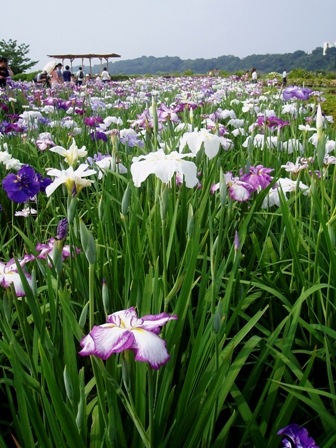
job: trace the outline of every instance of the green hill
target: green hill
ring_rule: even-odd
[[[309,54],[301,50],[295,51],[294,53],[276,54],[255,54],[242,58],[231,55],[221,56],[217,58],[207,59],[200,58],[194,60],[190,59],[184,60],[178,57],[172,57],[168,56],[164,57],[143,56],[139,58],[128,60],[118,60],[114,62],[109,62],[108,69],[110,74],[123,74],[127,75],[136,74],[142,75],[149,74],[165,74],[182,73],[190,70],[196,74],[206,74],[209,70],[217,68],[224,71],[232,73],[239,71],[246,71],[254,67],[261,73],[276,72],[282,72],[285,68],[289,71],[295,68],[302,68],[309,71],[334,71],[336,68],[336,48],[328,48],[324,57],[322,47],[318,47]],[[92,73],[96,74],[100,73],[100,65],[96,65],[92,67]]]

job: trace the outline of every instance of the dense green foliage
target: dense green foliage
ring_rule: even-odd
[[[18,44],[16,40],[9,39],[9,42],[2,39],[0,42],[0,56],[8,58],[9,65],[12,70],[14,74],[22,73],[36,65],[39,61],[33,61],[27,56],[29,52],[29,45],[25,44]]]
[[[0,119],[8,122],[8,112],[31,112],[24,134],[12,130],[1,137],[1,181],[7,174],[5,151],[44,175],[49,167],[68,168],[65,156],[48,150],[39,151],[35,143],[41,133],[50,132],[55,144],[68,148],[75,134],[76,144],[91,157],[98,153],[111,156],[113,163],[81,191],[61,185],[48,197],[38,192],[37,201],[28,203],[39,212],[26,218],[14,215],[24,205],[12,203],[0,188],[1,218],[0,260],[37,253],[36,243],[45,243],[55,236],[59,219],[70,218],[66,243],[72,256],[61,261],[53,252],[48,259],[35,258],[24,267],[32,274],[32,289],[18,265],[26,296],[17,298],[13,287],[1,288],[0,313],[0,448],[10,446],[13,435],[20,446],[48,448],[277,448],[281,443],[276,431],[292,422],[306,426],[321,448],[334,448],[336,441],[336,347],[335,314],[336,256],[335,252],[336,212],[335,164],[323,165],[326,139],[335,140],[335,131],[327,125],[316,147],[299,125],[314,122],[319,96],[295,104],[296,115],[285,111],[279,88],[254,86],[240,81],[206,77],[167,79],[150,78],[78,87],[61,85],[52,90],[40,89],[26,83],[13,83],[1,100]],[[94,356],[82,358],[78,355],[80,339],[95,325],[105,323],[107,314],[136,305],[139,316],[163,312],[174,313],[180,318],[167,324],[162,331],[171,359],[156,372],[142,362],[135,362],[132,352],[115,353],[105,361]],[[233,146],[208,159],[203,144],[194,158],[187,147],[182,148],[196,163],[201,187],[189,188],[173,179],[165,184],[152,174],[137,188],[131,173],[133,157],[156,152],[161,141],[167,154],[179,149],[180,139],[188,125],[201,129],[205,119],[220,111],[230,111],[243,120],[242,133],[234,133],[234,125],[222,116],[215,125],[227,127]],[[246,173],[256,165],[272,168],[272,184],[254,191],[245,203],[233,198],[223,175],[230,170],[237,177],[240,169]],[[119,117],[123,124],[111,122],[109,141],[92,139],[84,117]],[[145,109],[146,123],[136,131],[144,146],[123,145],[118,131],[129,128]],[[262,206],[276,182],[286,177],[295,187],[286,193],[280,190],[279,205]],[[288,123],[274,132],[267,124],[257,124],[256,104],[264,117],[269,109]],[[168,118],[158,120],[158,108],[164,104],[170,111],[179,103],[178,125]],[[290,174],[283,167],[288,161],[295,163],[298,156],[310,158],[307,168]],[[297,137],[304,151],[282,149],[281,144]],[[245,147],[246,136],[264,132],[265,140],[261,146],[252,139]],[[119,161],[128,169],[123,175],[116,168]],[[72,161],[76,169],[86,156]],[[211,186],[219,182],[219,190],[211,194]],[[277,145],[268,143],[273,136],[278,136]],[[78,114],[69,109],[76,102]],[[187,105],[195,105],[192,115]],[[300,181],[308,187],[301,190]]]

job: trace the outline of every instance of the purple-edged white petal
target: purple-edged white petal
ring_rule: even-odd
[[[113,353],[117,353],[129,349],[135,352],[135,360],[149,362],[152,368],[157,369],[162,365],[166,363],[170,358],[165,346],[165,341],[161,339],[157,336],[162,326],[166,324],[169,320],[177,320],[177,316],[164,313],[156,315],[147,315],[142,318],[138,317],[134,307],[114,313],[108,316],[108,323],[93,328],[89,335],[85,336],[82,340],[80,344],[83,349],[79,352],[81,356],[92,355],[97,356],[105,360]]]
[[[4,287],[10,287],[11,284],[13,284],[15,291],[16,295],[19,297],[24,296],[26,295],[23,287],[21,279],[19,273],[12,271],[8,271],[4,272],[4,263],[1,263],[0,268],[0,285]],[[32,283],[30,274],[25,273],[29,286],[32,287]]]
[[[140,328],[136,328],[133,332],[134,338],[134,342],[131,348],[135,354],[135,360],[148,362],[153,369],[159,369],[163,365],[167,363],[170,358],[170,356],[167,351],[165,341],[158,336],[153,332],[144,330]]]
[[[220,183],[215,183],[217,184],[212,184],[210,188],[210,190],[211,194],[213,194],[218,190],[220,189]]]
[[[232,199],[236,200],[237,201],[242,202],[246,201],[250,198],[251,194],[249,190],[242,185],[237,184],[233,184],[229,189],[229,193]]]
[[[107,321],[109,323],[115,324],[116,326],[130,330],[141,325],[142,321],[142,320],[138,318],[137,314],[134,307],[131,307],[131,308],[113,313],[113,314],[108,316]]]
[[[90,354],[97,356],[104,360],[111,356],[112,353],[118,353],[131,347],[134,341],[134,336],[129,330],[123,329],[112,324],[104,324],[100,326],[94,326],[89,335],[93,342],[94,346],[92,349],[92,342],[84,337],[81,342],[81,347],[83,343],[83,350],[79,353],[83,356]]]
[[[80,342],[80,347],[81,345],[82,349],[79,353],[81,356],[85,356],[94,354],[94,349],[95,347],[94,342],[90,334],[89,334],[82,338],[82,339]]]
[[[162,326],[166,324],[169,320],[178,320],[178,317],[175,315],[170,315],[164,312],[156,315],[148,315],[144,316],[140,319],[138,319],[142,321],[140,328],[153,332],[157,335],[159,333]]]

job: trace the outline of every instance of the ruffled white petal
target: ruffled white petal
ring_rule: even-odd
[[[95,326],[90,333],[91,338],[93,339],[94,345],[94,349],[91,353],[105,360],[113,353],[119,353],[124,350],[129,349],[133,343],[134,337],[132,333],[128,330],[121,328],[115,326],[110,324],[106,324],[99,326]]]
[[[153,369],[159,369],[163,365],[167,363],[170,358],[165,345],[165,341],[155,334],[151,332],[138,328],[133,330],[134,342],[131,348],[135,353],[135,360],[148,362]]]

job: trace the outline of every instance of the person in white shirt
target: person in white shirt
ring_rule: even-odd
[[[101,78],[104,83],[106,83],[111,80],[111,78],[106,68],[104,68],[101,74]]]
[[[257,83],[257,73],[255,68],[252,68],[252,83]]]
[[[287,83],[287,75],[286,68],[283,72],[282,76],[283,80],[283,86],[285,87]]]

